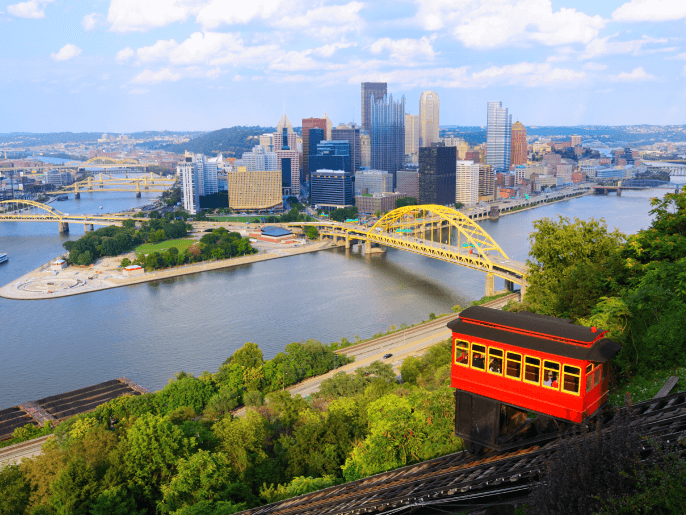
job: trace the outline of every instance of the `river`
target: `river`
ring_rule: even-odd
[[[359,253],[337,249],[178,278],[158,283],[149,283],[71,297],[38,301],[14,301],[0,298],[0,408],[124,376],[152,390],[161,389],[178,370],[198,374],[206,370],[215,371],[224,360],[248,340],[257,343],[269,359],[282,350],[288,343],[313,338],[326,343],[346,338],[366,338],[403,323],[412,324],[428,318],[430,313],[447,313],[454,304],[465,304],[484,295],[484,274],[391,248],[386,255],[367,259]],[[624,191],[621,196],[587,196],[480,222],[513,260],[526,260],[533,221],[545,217],[605,218],[609,226],[629,234],[650,226],[650,199],[669,190]],[[0,266],[0,284],[6,284],[60,254],[64,240],[81,237],[84,228],[72,225],[69,237],[58,235],[56,224],[1,222],[0,227],[0,251],[9,254],[10,261]],[[83,194],[81,199],[52,203],[53,208],[73,214],[114,212],[149,203],[152,195],[138,199],[127,193],[107,195]]]

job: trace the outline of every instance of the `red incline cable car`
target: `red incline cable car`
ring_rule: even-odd
[[[447,325],[453,332],[453,354],[451,385],[455,388],[456,404],[455,433],[470,443],[473,451],[482,446],[499,450],[507,447],[535,420],[539,433],[551,425],[559,428],[561,423],[579,424],[598,413],[607,400],[609,359],[620,350],[620,345],[604,337],[608,331],[574,325],[570,320],[524,312],[512,313],[481,307],[471,307],[461,312],[460,317]],[[536,419],[527,419],[527,412],[537,412]]]

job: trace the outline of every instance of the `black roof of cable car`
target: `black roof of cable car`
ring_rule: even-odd
[[[592,343],[602,331],[598,328],[597,332],[592,332],[591,328],[573,324],[571,320],[525,312],[516,313],[477,306],[473,306],[462,311],[459,317],[496,324],[521,330],[530,331],[560,338],[565,338],[585,343]]]
[[[500,342],[516,347],[573,359],[589,361],[603,362],[608,360],[616,354],[621,348],[618,344],[604,337],[589,347],[509,331],[465,322],[460,318],[450,322],[448,326],[453,332],[467,336],[481,338],[496,343]],[[484,316],[490,319],[486,322],[497,323],[530,331],[543,332],[534,328],[539,326],[532,325],[531,318],[539,318],[515,313],[500,312],[486,308],[480,308],[480,311],[487,310],[502,314],[506,313],[510,317],[502,317],[512,321],[511,316],[530,319],[518,322],[516,326],[501,322],[495,322],[494,317]],[[585,329],[596,338],[598,333],[591,333],[590,329],[575,325],[560,319],[552,319],[559,320],[560,329],[565,328],[571,329],[576,328]],[[466,318],[476,319],[474,312],[475,306],[462,312],[461,317],[470,311]],[[561,331],[554,336],[577,339]],[[554,317],[545,317],[551,319]]]

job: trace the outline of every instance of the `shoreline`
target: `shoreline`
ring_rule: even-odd
[[[328,241],[324,242],[318,241],[304,247],[271,249],[253,255],[216,261],[202,262],[169,269],[159,270],[132,277],[112,276],[82,267],[70,267],[56,274],[49,269],[52,260],[14,280],[0,288],[0,297],[12,300],[42,300],[80,295],[127,286],[162,280],[209,271],[222,269],[335,248],[340,247]],[[31,285],[38,289],[28,291],[19,288]],[[47,290],[47,288],[54,285],[62,291]],[[62,282],[62,286],[55,284]],[[41,287],[46,290],[40,292]]]
[[[101,271],[84,267],[70,267],[57,273],[50,270],[50,261],[12,281],[0,288],[0,297],[12,300],[42,300],[80,295],[122,287],[156,281],[249,264],[340,247],[341,245],[326,241],[316,241],[299,248],[271,248],[250,256],[198,263],[146,273],[137,276],[123,277],[118,268],[106,268]],[[577,196],[564,198],[551,202],[539,204],[521,209],[500,213],[501,217],[592,194],[592,190]],[[223,225],[222,222],[206,222],[213,224]],[[117,257],[102,259],[117,259]],[[112,272],[117,274],[114,278]]]

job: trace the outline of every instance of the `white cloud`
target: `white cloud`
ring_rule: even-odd
[[[126,47],[117,53],[115,58],[117,62],[122,63],[127,61],[132,57],[136,54],[135,53],[133,49],[129,47]]]
[[[386,50],[390,50],[390,58],[395,61],[410,61],[418,58],[432,60],[435,55],[433,47],[433,42],[437,36],[433,35],[431,38],[427,37],[423,37],[420,39],[405,39],[393,40],[387,37],[379,39],[370,46],[371,53],[378,54]]]
[[[678,20],[686,17],[686,3],[682,0],[632,0],[617,8],[612,14],[612,18],[617,21],[626,22],[641,22],[652,21],[656,22],[663,21]]]
[[[339,43],[328,44],[324,45],[313,50],[313,53],[322,57],[331,57],[336,50],[348,48],[356,45],[353,43],[337,42]]]
[[[82,53],[82,49],[72,44],[66,44],[56,53],[51,53],[52,59],[56,61],[63,61],[71,59]]]
[[[110,30],[117,32],[142,32],[174,23],[184,21],[194,12],[199,9],[199,0],[111,0],[107,18],[111,25]]]
[[[629,72],[623,72],[610,78],[615,81],[625,82],[642,81],[654,80],[657,78],[655,76],[646,72],[643,67],[639,67]]]
[[[134,83],[153,83],[165,81],[177,81],[182,78],[181,74],[172,70],[171,68],[164,68],[157,71],[152,71],[147,69],[137,75],[133,80]]]
[[[282,71],[293,71],[308,70],[320,67],[321,65],[308,56],[312,53],[312,50],[306,50],[301,52],[291,51],[275,59],[269,66],[270,69]]]
[[[331,39],[339,37],[348,32],[361,30],[364,23],[358,12],[365,6],[360,2],[354,1],[344,5],[324,6],[308,10],[303,14],[291,17],[285,17],[275,21],[274,25],[283,29],[301,31],[310,36],[325,39]]]
[[[82,20],[82,25],[86,31],[92,30],[99,24],[103,17],[97,13],[92,13],[85,16]]]
[[[433,31],[446,27],[453,27],[453,33],[465,46],[477,48],[491,48],[512,43],[535,42],[551,46],[575,43],[587,43],[597,36],[599,32],[607,23],[601,16],[589,16],[574,9],[562,8],[554,13],[550,0],[491,0],[487,2],[479,0],[417,0],[419,7],[417,15],[420,23],[424,29]]]
[[[664,59],[668,60],[686,60],[686,53],[682,53],[675,56],[672,56]]]
[[[148,93],[149,91],[148,89],[140,88],[133,88],[135,89],[132,89],[128,92],[131,94],[139,95]]]
[[[583,68],[587,70],[598,71],[605,70],[607,67],[607,65],[598,63],[594,63],[591,62],[584,64]]]
[[[245,24],[256,18],[267,19],[277,15],[284,15],[294,7],[291,0],[257,0],[230,2],[223,0],[210,0],[208,4],[204,5],[199,11],[196,20],[199,23],[205,28],[213,29],[223,24]]]
[[[669,40],[665,38],[652,38],[644,35],[641,39],[624,41],[612,41],[610,40],[618,35],[614,35],[595,39],[588,44],[580,58],[583,59],[589,59],[608,54],[627,54],[631,53],[636,55],[647,45],[665,43]]]
[[[242,40],[238,34],[211,32],[196,32],[180,44],[173,40],[159,40],[153,46],[139,48],[136,53],[139,60],[143,62],[167,61],[173,64],[195,64],[199,63],[214,64],[213,59],[219,59],[226,60],[243,53],[245,49]]]
[[[45,16],[44,9],[46,4],[51,2],[53,0],[31,0],[10,5],[7,6],[7,13],[16,17],[32,19],[44,18]]]

